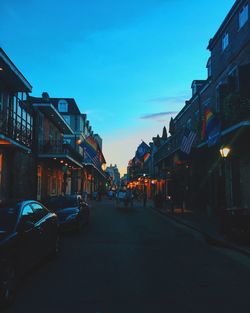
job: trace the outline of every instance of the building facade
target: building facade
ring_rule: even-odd
[[[220,215],[224,209],[233,207],[250,208],[249,190],[250,158],[248,145],[250,113],[250,96],[249,92],[250,80],[250,40],[249,1],[237,0],[214,36],[209,42],[208,48],[211,54],[207,64],[208,74],[206,80],[194,80],[192,84],[192,97],[185,104],[183,108],[171,122],[169,128],[171,135],[165,144],[158,149],[155,156],[155,166],[160,173],[166,169],[170,175],[168,184],[169,193],[175,198],[179,205],[205,211],[210,214]],[[183,140],[187,131],[197,133],[192,143],[192,149],[187,153],[183,153]],[[220,149],[226,146],[230,148],[230,153],[227,159],[221,158]]]
[[[26,198],[43,200],[49,197],[64,194],[73,194],[87,192],[91,194],[95,191],[104,189],[107,178],[101,166],[106,162],[102,152],[102,139],[98,134],[94,134],[86,115],[81,113],[73,98],[50,98],[48,93],[44,92],[41,97],[32,97],[28,94],[33,90],[30,84],[9,58],[4,51],[0,48],[0,168],[0,201],[18,198]],[[90,146],[95,148],[88,155],[86,142],[91,142]]]
[[[33,110],[27,100],[32,88],[30,84],[0,47],[0,78],[1,82],[0,89],[0,200],[6,200],[13,198],[35,197],[36,191],[36,181],[35,176],[36,170],[35,157],[33,151],[33,121]]]

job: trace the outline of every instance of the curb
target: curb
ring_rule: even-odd
[[[151,206],[152,210],[153,210],[167,217],[172,219],[176,222],[185,226],[195,231],[200,233],[204,238],[207,244],[210,245],[219,247],[233,250],[242,254],[246,256],[250,257],[250,251],[247,250],[227,241],[228,240],[219,239],[215,236],[211,235],[197,227],[194,226],[178,218],[167,213],[157,209]]]

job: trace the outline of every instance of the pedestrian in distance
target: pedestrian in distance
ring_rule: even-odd
[[[88,194],[86,191],[83,191],[83,201],[86,202],[87,202]]]

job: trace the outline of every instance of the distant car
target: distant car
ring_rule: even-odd
[[[57,218],[56,214],[51,212],[39,202],[31,200],[26,201],[17,201],[9,203],[1,203],[0,206],[0,304],[5,305],[11,303],[14,299],[19,279],[22,276],[32,267],[40,262],[44,257],[51,255],[56,255],[59,250],[59,240]]]
[[[81,196],[75,195],[77,196],[71,195],[73,196],[58,196],[49,198],[45,203],[48,208],[53,212],[57,213],[58,219],[59,227],[61,231],[75,231],[80,232],[84,225],[88,224],[89,220],[89,207],[87,203],[82,200]]]

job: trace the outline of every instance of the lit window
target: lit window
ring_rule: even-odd
[[[224,51],[227,47],[229,43],[229,34],[227,33],[225,33],[222,39],[222,50]]]
[[[248,20],[248,4],[247,4],[244,6],[243,7],[239,14],[239,28],[241,28],[245,25]]]
[[[59,100],[58,105],[58,111],[61,112],[68,112],[68,105],[67,101],[62,99],[63,100]]]

